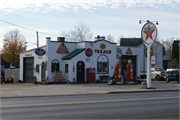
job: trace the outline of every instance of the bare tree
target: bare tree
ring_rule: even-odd
[[[172,58],[172,46],[174,39],[174,37],[173,37],[169,39],[168,38],[165,40],[161,40],[161,44],[163,44],[165,48],[165,55],[168,57]]]
[[[114,35],[108,34],[110,35],[107,35],[106,39],[111,42],[115,42],[115,40],[113,36]]]
[[[84,24],[83,22],[79,22],[77,26],[75,26],[75,28],[66,32],[67,31],[64,31],[60,34],[63,35],[65,37],[66,41],[75,42],[77,42],[88,41],[92,39],[93,33],[91,31],[90,27]]]
[[[117,41],[117,45],[120,45],[121,39],[122,38],[124,38],[124,35],[120,35],[122,36],[119,36]]]

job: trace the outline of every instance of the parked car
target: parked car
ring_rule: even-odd
[[[166,82],[175,81],[177,81],[179,84],[179,69],[167,69],[165,75],[165,77],[164,77],[166,80]]]
[[[164,80],[165,74],[165,70],[163,68],[157,67],[155,68],[151,68],[151,79],[153,79],[154,81],[154,79],[158,81],[163,80]]]

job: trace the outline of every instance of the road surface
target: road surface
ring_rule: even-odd
[[[179,91],[175,91],[173,92],[158,92],[136,93],[127,93],[107,94],[85,95],[58,96],[36,97],[31,97],[9,98],[1,98],[1,120],[8,119],[49,119],[47,120],[54,119],[179,119]]]

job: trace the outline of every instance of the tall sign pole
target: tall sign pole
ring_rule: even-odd
[[[151,85],[151,57],[150,53],[151,49],[151,45],[153,44],[156,39],[157,35],[157,29],[156,27],[152,22],[148,21],[147,22],[142,28],[141,33],[141,37],[144,42],[142,42],[146,45],[147,49],[147,87],[149,87],[150,89]]]

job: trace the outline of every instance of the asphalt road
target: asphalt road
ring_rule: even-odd
[[[179,91],[174,92],[159,92],[137,93],[132,93],[110,94],[83,95],[60,96],[42,97],[32,97],[10,98],[1,98],[1,120],[8,119],[34,119],[32,120],[39,119],[96,119],[179,119]]]

